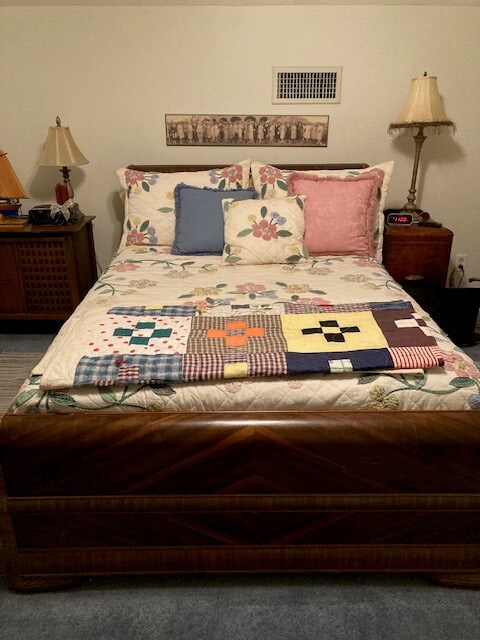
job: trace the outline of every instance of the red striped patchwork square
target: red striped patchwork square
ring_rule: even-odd
[[[183,366],[182,373],[184,381],[209,380],[216,379],[220,379],[224,377],[225,358],[221,355],[211,354],[196,354],[188,353],[183,356]]]
[[[444,362],[443,353],[438,346],[420,346],[416,347],[388,347],[393,360],[395,368],[405,369],[412,368],[429,368],[439,366],[443,366]]]
[[[248,369],[248,376],[269,376],[282,375],[287,373],[287,366],[285,354],[277,352],[278,353],[251,353],[247,355]]]

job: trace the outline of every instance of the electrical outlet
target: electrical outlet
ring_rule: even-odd
[[[456,270],[460,270],[465,272],[465,266],[467,254],[457,254],[456,257]]]

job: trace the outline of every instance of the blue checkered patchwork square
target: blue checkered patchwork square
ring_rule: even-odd
[[[102,386],[107,385],[130,385],[143,384],[182,380],[182,370],[183,356],[172,354],[138,355],[134,353],[125,355],[112,355],[92,357],[86,356],[82,357],[76,368],[74,386],[85,385],[89,384]]]
[[[107,311],[107,315],[122,315],[137,316],[141,316],[145,315],[145,306],[140,306],[136,307],[115,307]]]
[[[197,309],[195,306],[185,306],[165,305],[154,315],[165,316],[173,316],[188,317],[192,317],[196,315]]]
[[[170,316],[191,317],[196,315],[196,306],[164,305],[156,307],[149,307],[145,306],[131,307],[115,307],[106,312],[111,315],[145,316],[149,317],[154,316]]]

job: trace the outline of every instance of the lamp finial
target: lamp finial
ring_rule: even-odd
[[[424,70],[424,72],[423,76],[426,77],[428,75],[426,70],[425,72]]]
[[[61,121],[59,116],[57,116],[56,119],[56,126],[60,127],[61,125]]]

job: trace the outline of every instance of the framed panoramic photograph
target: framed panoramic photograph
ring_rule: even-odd
[[[324,115],[320,116],[286,115],[203,115],[167,114],[165,117],[167,146],[272,146],[327,147],[328,135],[329,117]]]

